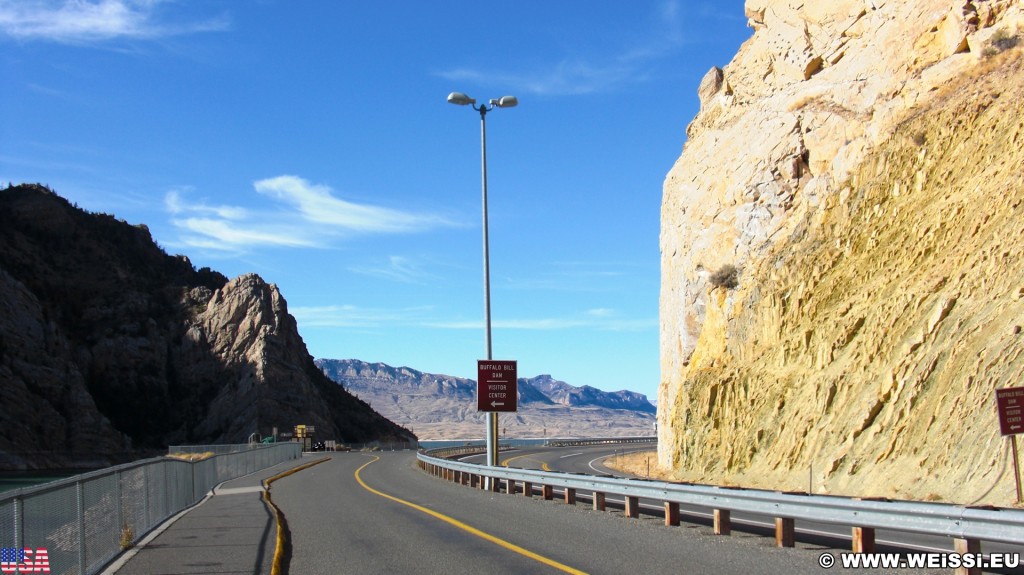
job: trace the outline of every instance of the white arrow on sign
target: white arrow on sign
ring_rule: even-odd
[[[505,404],[502,402],[492,402],[492,407],[500,406],[504,406]]]

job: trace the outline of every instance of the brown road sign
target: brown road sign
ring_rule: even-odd
[[[478,411],[495,412],[517,412],[517,362],[513,360],[478,360],[477,398],[478,402]]]
[[[1005,436],[1024,433],[1024,387],[996,389],[997,408],[1001,434]]]

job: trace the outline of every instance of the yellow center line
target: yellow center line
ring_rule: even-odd
[[[374,459],[368,462],[355,471],[355,478],[362,487],[371,493],[412,508],[450,524],[471,534],[491,542],[504,548],[537,561],[566,573],[581,575],[586,575],[586,573],[568,566],[533,552],[482,531],[455,519],[435,511],[382,492],[371,487],[364,482],[360,474],[363,469],[381,458],[373,455]]]
[[[547,463],[530,457],[528,453],[527,455],[522,455],[506,459],[501,465],[504,467],[509,467],[509,463],[517,459],[526,458],[527,461],[532,461],[540,464],[543,471],[551,471],[551,470]]]

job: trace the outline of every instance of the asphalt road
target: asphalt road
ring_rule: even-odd
[[[620,511],[594,512],[585,504],[570,506],[557,502],[478,490],[440,480],[417,469],[414,452],[358,453],[333,453],[330,460],[273,483],[272,497],[286,517],[293,539],[288,571],[294,575],[358,573],[609,573],[693,573],[740,574],[761,573],[822,574],[817,558],[825,551],[838,553],[842,550],[804,542],[791,549],[775,549],[773,539],[756,534],[735,532],[731,537],[714,536],[708,526],[696,524],[669,528],[658,517],[625,518]],[[929,573],[925,569],[906,573]]]

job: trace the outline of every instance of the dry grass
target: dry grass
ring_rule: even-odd
[[[649,450],[616,455],[605,459],[604,464],[613,469],[639,477],[668,481],[673,480],[672,473],[657,467],[657,450]]]
[[[177,453],[169,454],[165,457],[177,459],[184,461],[199,461],[207,459],[216,455],[212,452],[205,452],[201,453]]]

